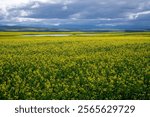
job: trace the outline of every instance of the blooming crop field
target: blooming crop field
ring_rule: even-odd
[[[121,32],[115,33],[93,33],[89,34],[78,32],[70,32],[71,36],[33,36],[36,34],[45,34],[56,33],[48,32],[0,32],[0,99],[34,99],[45,100],[56,99],[60,100],[65,99],[67,100],[72,99],[97,100],[102,99],[150,99],[150,32],[130,33]]]

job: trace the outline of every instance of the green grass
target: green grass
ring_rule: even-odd
[[[67,37],[26,37],[21,35],[28,34],[48,34],[53,32],[0,32],[0,99],[68,99],[98,99],[150,99],[150,32],[126,33],[121,32],[119,33],[97,33],[93,36],[89,36],[83,35],[85,33],[79,32],[69,32],[74,35]]]

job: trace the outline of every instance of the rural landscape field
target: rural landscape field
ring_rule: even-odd
[[[88,32],[90,33],[80,32],[0,32],[0,99],[11,99],[16,100],[20,99],[27,100],[25,99],[50,100],[87,100],[118,100],[122,99],[129,100],[143,100],[150,99],[150,32],[108,32],[106,33],[102,32],[96,33]]]

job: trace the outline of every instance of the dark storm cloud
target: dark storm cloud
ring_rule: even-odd
[[[1,24],[5,22],[7,25],[7,23],[22,24],[34,24],[43,23],[43,25],[53,25],[55,26],[69,24],[81,24],[85,25],[90,23],[97,26],[101,27],[102,26],[110,26],[123,25],[138,24],[138,22],[142,24],[143,25],[149,25],[150,15],[150,1],[148,0],[95,0],[64,0],[66,1],[60,0],[55,0],[57,1],[52,0],[43,2],[40,2],[43,0],[34,0],[23,5],[19,5],[14,7],[9,6],[8,9],[6,6],[2,8],[0,6],[0,22]]]

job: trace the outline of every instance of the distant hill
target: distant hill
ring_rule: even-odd
[[[0,31],[48,31],[48,29],[46,28],[40,28],[32,27],[18,26],[0,26]]]
[[[23,32],[29,31],[34,32],[50,32],[48,31],[53,32],[63,32],[78,31],[93,32],[107,32],[120,31],[129,32],[144,31],[150,31],[150,29],[125,29],[121,28],[117,29],[118,28],[113,29],[109,28],[103,28],[103,29],[95,27],[90,26],[82,27],[82,28],[79,26],[80,27],[76,26],[72,26],[68,27],[70,26],[59,27],[55,28],[57,27],[37,27],[21,26],[8,26],[0,25],[0,31],[7,31],[7,32],[9,31],[20,32],[18,31]]]

